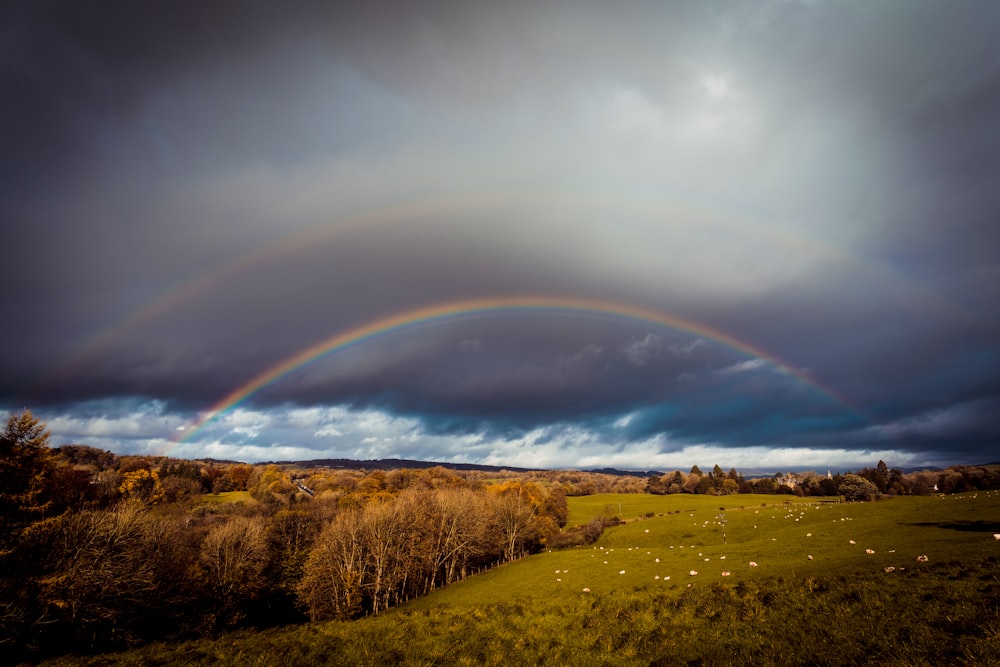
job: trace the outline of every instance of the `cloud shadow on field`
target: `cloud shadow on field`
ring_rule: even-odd
[[[988,521],[982,520],[974,521],[962,520],[964,521],[944,522],[918,522],[906,524],[915,526],[926,527],[934,527],[965,532],[971,532],[1000,533],[1000,521]]]

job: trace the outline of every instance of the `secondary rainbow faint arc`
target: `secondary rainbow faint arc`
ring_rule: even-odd
[[[793,252],[810,252],[833,257],[842,262],[859,260],[838,249],[806,236],[755,224],[739,226],[733,221],[754,220],[752,216],[736,211],[715,209],[703,203],[659,198],[638,198],[626,199],[607,193],[548,190],[528,190],[524,191],[494,191],[454,194],[387,205],[347,214],[276,239],[260,248],[178,283],[141,306],[123,313],[81,340],[75,353],[61,366],[43,374],[37,383],[44,387],[74,373],[97,351],[106,347],[122,334],[165,314],[209,289],[214,285],[284,253],[290,253],[327,238],[375,225],[431,214],[514,201],[537,201],[543,203],[586,200],[596,204],[624,209],[628,207],[649,213],[677,215],[679,209],[702,224],[725,228],[736,233],[765,240],[773,245],[783,245]]]
[[[412,326],[446,318],[483,314],[496,314],[508,311],[549,311],[614,316],[646,322],[700,336],[764,361],[807,384],[853,412],[863,416],[862,411],[805,373],[796,369],[760,348],[706,325],[663,312],[642,307],[582,298],[529,296],[525,297],[496,297],[460,300],[422,307],[387,316],[335,334],[312,345],[285,359],[256,376],[218,401],[174,442],[178,444],[187,441],[218,416],[236,407],[260,390],[321,357],[368,339]]]

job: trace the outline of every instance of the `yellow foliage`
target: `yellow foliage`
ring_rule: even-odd
[[[164,499],[165,493],[156,472],[145,469],[141,469],[130,472],[124,473],[118,491],[127,498],[135,498],[151,504],[157,504]]]

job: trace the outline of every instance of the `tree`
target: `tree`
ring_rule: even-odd
[[[727,478],[722,481],[721,487],[719,490],[720,494],[726,495],[739,493],[739,485],[737,481],[733,479]]]
[[[146,469],[139,469],[123,474],[121,483],[118,490],[125,498],[136,499],[149,504],[156,504],[164,499],[165,493],[157,473]]]
[[[47,499],[51,501],[51,507],[52,513],[59,513],[71,509],[80,509],[97,504],[98,496],[97,484],[92,483],[93,476],[91,471],[77,468],[66,465],[56,465],[52,470],[49,476],[47,485],[48,489]]]
[[[428,548],[431,553],[431,570],[427,590],[435,588],[441,579],[446,585],[465,575],[467,565],[486,551],[485,536],[485,509],[484,496],[467,489],[438,489],[431,498],[432,510],[428,512],[431,522],[428,538]]]
[[[54,468],[54,456],[47,446],[50,435],[44,423],[34,418],[30,411],[25,410],[19,415],[10,415],[0,437],[0,555],[7,553],[16,543],[21,532],[30,524],[44,517],[50,503],[47,494],[48,481]]]
[[[879,496],[878,488],[870,481],[864,478],[854,474],[845,474],[838,488],[838,493],[848,500],[855,500],[866,501],[875,499]]]
[[[678,493],[682,493],[688,477],[680,470],[675,470],[672,475],[668,487],[667,485],[666,493],[673,494]]]
[[[267,503],[277,503],[288,504],[292,495],[298,490],[292,482],[291,476],[276,465],[271,464],[261,468],[255,468],[252,473],[247,483],[247,489],[255,500]]]
[[[89,648],[134,640],[142,631],[143,616],[159,602],[156,552],[162,537],[146,518],[143,503],[136,501],[122,503],[109,510],[90,510],[62,515],[45,526],[43,538],[45,557],[38,566],[40,570],[34,595],[42,618],[48,618],[50,641],[74,640]]]
[[[300,598],[308,609],[311,620],[348,619],[360,614],[362,610],[363,594],[362,585],[368,575],[368,561],[364,548],[363,532],[359,519],[360,511],[340,512],[321,532],[305,564],[304,575],[297,588]]]
[[[700,479],[698,484],[696,487],[694,492],[698,494],[715,495],[715,487],[712,478],[709,476],[705,476]]]
[[[754,493],[763,494],[771,494],[775,493],[777,486],[773,477],[765,477],[759,479],[753,480],[752,484]]]
[[[399,562],[405,536],[405,527],[396,502],[378,502],[364,507],[361,513],[362,537],[371,575],[365,582],[371,603],[372,612],[376,614],[389,607],[392,594],[398,583],[400,571]]]
[[[504,494],[491,494],[491,502],[488,510],[491,524],[496,531],[497,544],[503,552],[504,561],[512,561],[527,553],[532,542],[538,537],[537,530],[537,524],[532,507],[519,496],[509,493]]]
[[[887,465],[881,459],[875,469],[866,468],[859,473],[859,476],[868,480],[874,484],[879,493],[885,493],[888,487],[889,477],[889,471]]]
[[[258,595],[264,584],[262,575],[268,556],[265,525],[260,517],[234,517],[227,522],[212,529],[206,537],[201,547],[200,562],[204,570],[208,585],[214,597],[221,605],[222,620],[229,624],[240,620],[245,601]]]
[[[164,500],[168,503],[178,503],[196,497],[202,493],[202,488],[200,480],[192,479],[188,477],[176,475],[170,475],[162,480],[161,486],[164,496]]]
[[[297,509],[282,509],[271,518],[268,528],[268,539],[271,556],[271,579],[276,582],[277,589],[286,594],[293,593],[296,585],[301,581],[309,551],[319,530],[319,519],[312,513]]]
[[[248,483],[252,475],[254,470],[253,466],[246,464],[238,464],[230,466],[227,470],[227,475],[230,480],[230,485],[233,490],[240,491],[246,491],[248,487]]]
[[[559,528],[564,527],[568,520],[569,511],[565,493],[560,486],[554,485],[549,488],[540,509],[541,514],[554,520]]]
[[[682,489],[684,493],[698,493],[698,489],[703,477],[697,470],[697,465],[692,468],[693,472],[689,474]]]
[[[665,474],[661,476],[652,476],[646,479],[646,487],[645,489],[647,493],[661,495],[667,493],[669,475]]]

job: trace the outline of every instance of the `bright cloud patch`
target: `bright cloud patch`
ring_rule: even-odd
[[[730,90],[729,84],[727,80],[720,76],[708,76],[702,82],[702,87],[710,99],[717,100],[722,100],[729,94]]]
[[[84,444],[130,454],[164,454],[188,458],[208,457],[251,462],[327,458],[375,459],[400,458],[449,462],[477,462],[490,465],[538,468],[589,468],[614,467],[631,470],[657,470],[686,469],[693,464],[742,468],[786,470],[838,466],[846,470],[870,464],[871,459],[893,460],[896,465],[920,465],[920,457],[891,449],[802,448],[798,447],[730,447],[714,444],[690,444],[661,434],[643,439],[623,439],[621,431],[628,428],[637,415],[627,414],[613,420],[607,429],[562,423],[533,429],[516,436],[485,436],[480,433],[457,435],[430,433],[418,419],[395,416],[378,410],[352,410],[342,406],[256,410],[243,408],[219,417],[201,429],[192,441],[173,442],[180,418],[156,413],[163,406],[146,406],[138,411],[77,417],[40,412],[36,415],[47,422],[53,434],[53,444]],[[253,436],[267,428],[267,441],[253,443]]]
[[[768,365],[765,360],[757,358],[739,362],[718,370],[716,373],[722,375],[726,375],[750,372],[764,368]]]

